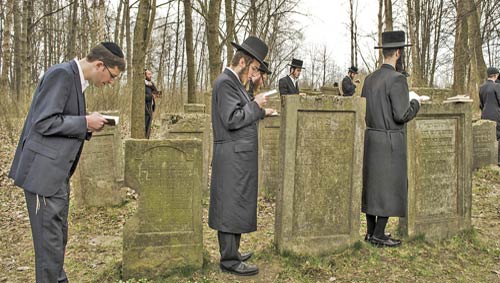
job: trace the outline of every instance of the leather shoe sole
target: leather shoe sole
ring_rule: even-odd
[[[253,265],[248,265],[242,262],[235,268],[227,268],[222,265],[220,265],[220,267],[223,272],[230,273],[235,275],[244,276],[251,276],[256,275],[260,272],[259,271],[258,267]]]

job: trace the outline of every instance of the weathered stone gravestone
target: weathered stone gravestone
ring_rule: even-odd
[[[496,122],[487,120],[478,120],[472,124],[473,130],[473,146],[474,150],[473,161],[473,169],[477,169],[487,165],[494,164],[498,164],[498,143],[496,137]]]
[[[81,206],[94,206],[99,207],[119,205],[123,202],[125,195],[120,189],[123,182],[123,156],[122,141],[120,135],[119,126],[105,126],[101,131],[93,133],[92,138],[85,143],[79,162],[77,169],[74,174],[72,181],[75,193],[75,204]],[[117,116],[119,112],[107,112],[106,115],[113,115]]]
[[[201,140],[203,145],[203,191],[208,192],[209,171],[211,146],[210,139],[210,116],[205,113],[205,105],[201,104],[184,104],[185,113],[180,120],[176,123],[168,126],[168,130],[163,132],[162,138],[169,139],[187,139],[196,138]]]
[[[321,87],[321,92],[325,94],[326,95],[337,95],[337,96],[341,95],[339,87],[330,87],[325,86]]]
[[[446,89],[426,88],[412,88],[411,90],[415,92],[420,96],[425,95],[430,97],[433,104],[434,103],[441,103],[449,97],[455,96],[455,95],[451,89]]]
[[[471,103],[455,103],[443,104],[432,103],[423,104],[417,117],[407,125],[408,157],[408,213],[407,218],[400,218],[401,230],[410,237],[423,234],[426,238],[437,239],[449,237],[460,230],[469,228],[471,224],[472,170],[472,136]]]
[[[279,148],[280,144],[279,141],[281,118],[279,115],[274,117],[267,117],[264,119],[259,121],[259,165],[258,170],[259,190],[259,194],[265,197],[273,198],[275,195],[279,182],[278,183],[279,169]],[[275,109],[281,114],[280,96],[269,99],[265,107]]]
[[[136,278],[153,278],[165,275],[179,268],[201,268],[203,263],[201,192],[202,180],[202,142],[196,139],[188,140],[126,140],[126,147],[125,180],[127,185],[136,190],[139,194],[137,213],[129,219],[124,227],[123,234],[123,267],[122,274],[125,279]]]
[[[276,218],[275,241],[280,252],[291,251],[295,253],[315,255],[327,253],[350,244],[359,239],[364,127],[365,100],[361,98],[348,98],[332,96],[303,97],[297,96],[284,96],[282,104],[279,189],[276,198]]]

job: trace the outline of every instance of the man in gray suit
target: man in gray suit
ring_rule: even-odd
[[[92,49],[85,59],[76,59],[50,67],[40,80],[33,97],[31,106],[24,125],[9,175],[16,185],[24,189],[25,197],[31,225],[35,252],[36,283],[69,282],[63,267],[65,250],[68,236],[69,180],[77,165],[85,139],[90,139],[91,133],[102,129],[107,120],[98,113],[86,114],[84,91],[90,82],[97,88],[111,83],[126,68],[123,52],[115,43],[103,42]]]
[[[382,46],[377,48],[383,48],[384,63],[381,67],[366,78],[361,97],[366,97],[366,125],[364,145],[362,207],[362,212],[366,213],[367,223],[367,232],[365,239],[375,245],[394,247],[401,244],[400,240],[393,239],[385,233],[385,228],[390,216],[406,217],[407,207],[407,162],[405,124],[416,116],[420,108],[420,98],[410,100],[407,80],[404,74],[404,46],[410,46],[405,43],[405,33],[401,31],[391,31],[382,33]]]
[[[212,122],[214,139],[210,196],[209,217],[208,223],[211,228],[218,231],[218,236],[220,252],[220,267],[222,271],[240,275],[255,275],[260,270],[255,266],[244,263],[251,257],[251,253],[240,253],[239,249],[241,234],[256,231],[258,172],[258,131],[257,122],[266,116],[272,114],[275,110],[263,108],[268,99],[262,94],[256,95],[252,101],[244,87],[248,79],[263,66],[263,61],[268,51],[267,45],[258,38],[251,36],[240,45],[232,43],[237,50],[230,64],[214,82],[212,96]]]

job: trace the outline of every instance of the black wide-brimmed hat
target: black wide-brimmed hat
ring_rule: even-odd
[[[260,39],[256,37],[252,36],[250,36],[242,42],[241,46],[234,42],[230,42],[237,50],[241,50],[246,52],[247,53],[255,59],[262,65],[264,64],[264,60],[267,55],[268,51],[268,46]]]
[[[405,32],[403,31],[389,31],[387,32],[383,32],[382,35],[382,46],[378,46],[374,48],[377,49],[394,49],[398,48],[411,46],[411,44],[407,44],[406,41]]]
[[[292,58],[292,60],[291,64],[287,64],[292,67],[297,68],[306,69],[303,66],[303,61],[298,59]]]
[[[356,74],[358,74],[358,68],[356,66],[352,66],[347,70],[350,72]]]
[[[261,64],[258,70],[267,74],[268,75],[272,74],[273,73],[269,70],[269,66],[268,62],[264,61],[263,60],[263,64]]]

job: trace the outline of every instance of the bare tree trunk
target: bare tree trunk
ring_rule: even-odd
[[[257,16],[258,12],[256,4],[256,0],[250,0],[250,21],[251,27],[250,34],[256,36],[257,34],[257,24],[258,26]]]
[[[156,5],[156,0],[140,0],[136,23],[134,30],[134,40],[133,57],[132,61],[133,69],[132,79],[133,83],[133,91],[131,107],[131,128],[130,130],[132,138],[145,138],[145,117],[144,113],[145,105],[144,95],[145,91],[144,78],[144,74],[143,70],[145,61],[146,50],[149,43],[151,28],[150,22],[155,20],[150,18],[154,12]]]
[[[382,41],[383,23],[384,25],[383,16],[383,4],[385,0],[379,0],[378,22],[378,42],[380,45]],[[383,58],[382,49],[379,49],[378,52],[378,67],[382,66],[383,62]]]
[[[65,56],[67,61],[68,60],[72,58],[76,55],[75,49],[76,41],[76,36],[78,24],[78,19],[77,15],[78,11],[78,5],[79,1],[74,1],[72,5],[73,10],[72,8],[71,23],[70,30],[68,36],[67,49],[66,56]]]
[[[453,58],[454,74],[453,89],[459,94],[464,94],[466,91],[466,87],[467,83],[466,79],[467,75],[467,66],[469,65],[468,50],[468,46],[467,42],[468,38],[468,30],[467,9],[467,5],[466,0],[457,0],[457,13],[456,28],[454,50],[454,60]]]
[[[475,103],[479,106],[479,100],[478,93],[479,87],[482,83],[484,79],[484,74],[486,74],[486,66],[483,53],[482,48],[483,41],[481,37],[479,12],[478,8],[473,0],[468,0],[468,10],[470,14],[468,21],[469,48],[471,55],[471,68],[470,79],[468,83],[468,90]],[[479,110],[479,107],[474,108]]]
[[[221,4],[221,0],[210,0],[209,5],[207,21],[207,44],[209,52],[209,58],[210,80],[212,84],[219,74],[221,70],[222,63],[221,58],[221,45],[219,41],[219,29],[218,31],[220,16]]]
[[[179,45],[180,45],[179,41],[180,29],[180,23],[181,19],[180,14],[180,2],[181,1],[177,2],[177,19],[178,19],[176,23],[175,44],[174,63],[173,71],[173,75],[171,88],[174,94],[176,93],[177,87],[177,70],[179,66],[179,53],[180,49]]]
[[[196,74],[195,64],[195,60],[193,42],[192,12],[191,1],[189,0],[184,0],[185,29],[185,33],[187,65],[188,89],[187,87],[188,99],[188,103],[197,103],[196,88],[195,74]]]
[[[0,79],[0,85],[2,94],[9,94],[9,69],[11,65],[11,48],[10,44],[11,38],[11,33],[13,16],[14,0],[7,0],[5,4],[5,18],[3,39],[2,46],[2,71]]]
[[[409,31],[410,40],[412,44],[411,49],[412,68],[411,72],[412,86],[417,87],[422,87],[427,85],[423,77],[423,67],[421,58],[422,54],[420,48],[421,44],[420,37],[420,0],[407,0],[408,15]]]
[[[114,41],[116,43],[120,42],[119,41],[120,27],[120,20],[121,12],[123,4],[123,1],[121,0],[119,0],[119,4],[116,16],[115,23]]]
[[[349,8],[350,16],[350,25],[351,45],[351,65],[354,66],[355,64],[356,43],[356,38],[355,40],[356,34],[355,27],[356,27],[355,23],[354,8],[354,0],[349,0],[349,4],[350,10]]]
[[[385,23],[386,27],[385,30],[388,31],[393,31],[393,21],[392,4],[392,0],[384,0],[385,2]]]
[[[231,42],[234,41],[234,33],[235,21],[232,9],[232,0],[225,0],[225,4],[226,26],[226,32],[227,36],[226,38],[227,62],[227,66],[229,66],[231,61],[232,61],[234,51]]]

